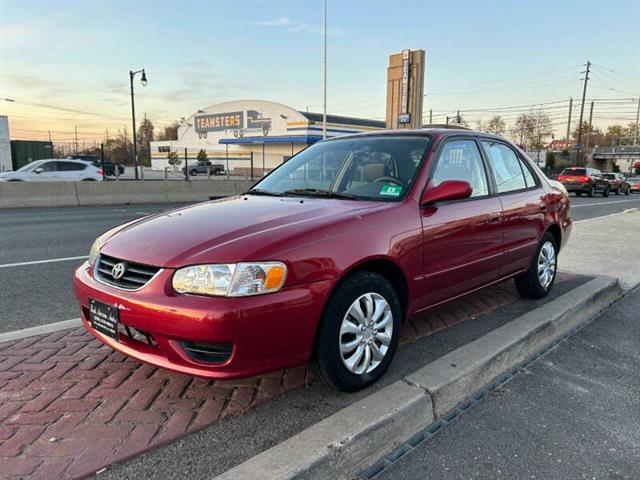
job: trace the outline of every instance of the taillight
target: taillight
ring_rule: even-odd
[[[586,176],[580,176],[579,178],[578,176],[578,181],[582,183],[586,183],[590,182],[590,177]]]
[[[104,174],[103,170],[98,170],[95,172],[99,175],[103,175]]]
[[[567,177],[562,175],[560,175],[555,179],[558,181],[562,181],[567,180]]]

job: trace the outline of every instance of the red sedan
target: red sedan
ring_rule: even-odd
[[[463,129],[396,131],[340,137],[315,144],[284,163],[243,195],[194,205],[136,220],[103,234],[94,243],[88,261],[76,271],[73,282],[86,328],[103,343],[135,359],[189,375],[220,379],[243,377],[313,362],[322,378],[337,388],[353,392],[376,381],[387,369],[397,348],[402,322],[425,309],[513,276],[522,296],[543,298],[554,285],[558,252],[568,239],[571,228],[568,197],[562,185],[548,180],[518,148],[502,138]]]

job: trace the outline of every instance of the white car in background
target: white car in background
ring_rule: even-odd
[[[13,182],[24,181],[28,182],[95,181],[103,181],[102,170],[87,161],[67,159],[44,159],[36,161],[30,163],[13,172],[0,173],[0,181],[9,182]]]

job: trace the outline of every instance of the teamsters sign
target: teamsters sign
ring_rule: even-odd
[[[233,112],[219,113],[199,115],[194,117],[195,131],[200,133],[238,129],[243,128],[244,124],[243,118],[245,112],[239,111],[237,112]]]

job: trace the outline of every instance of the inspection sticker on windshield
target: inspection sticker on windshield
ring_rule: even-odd
[[[402,191],[402,186],[385,185],[381,187],[380,195],[388,196],[399,197]]]

